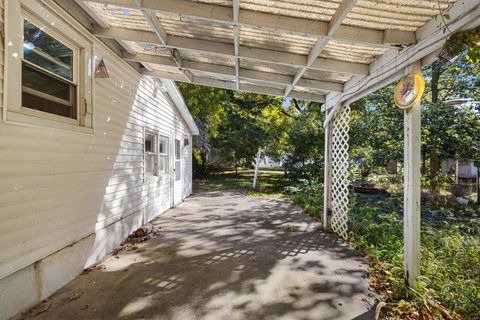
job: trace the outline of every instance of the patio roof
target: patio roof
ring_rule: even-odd
[[[331,0],[324,1],[280,0],[75,0],[97,23],[93,31],[98,37],[114,39],[125,49],[121,56],[126,60],[142,63],[144,74],[185,82],[236,90],[325,102],[327,93],[340,94],[357,82],[374,73],[375,63],[386,56],[397,57],[408,48],[416,47],[415,52],[421,49],[418,45],[437,31],[455,22],[460,13],[464,15],[473,9],[478,10],[478,1],[439,0],[431,1],[401,0]],[[456,15],[450,14],[450,19],[434,19],[440,13],[447,14],[456,7],[461,7]]]

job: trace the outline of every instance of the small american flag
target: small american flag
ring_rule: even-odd
[[[103,58],[103,56],[97,65],[95,71],[95,75],[94,73],[95,78],[109,78],[109,74]]]

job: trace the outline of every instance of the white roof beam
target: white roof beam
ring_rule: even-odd
[[[236,90],[236,83],[233,81],[227,81],[196,76],[192,76],[192,83],[200,85],[209,86],[231,90]],[[276,88],[266,86],[247,84],[242,84],[241,82],[239,91],[250,92],[261,94],[276,96],[282,96],[284,89]],[[181,82],[185,82],[184,77],[180,74],[172,74],[167,72],[157,71],[151,71],[143,70],[144,75],[154,76],[162,78],[167,78]],[[315,101],[323,103],[325,100],[325,96],[320,94],[292,91],[291,96],[300,99]]]
[[[237,77],[236,71],[234,67],[194,61],[188,60],[183,60],[181,63],[181,69],[187,71],[199,71],[215,75]],[[292,77],[290,76],[274,73],[263,72],[247,69],[239,69],[238,77],[244,79],[264,82],[267,84],[278,84],[287,85],[292,82]],[[128,61],[132,61],[156,64],[172,67],[177,67],[176,63],[169,57],[137,53],[138,54],[133,54],[123,53],[122,58]],[[331,82],[306,79],[302,79],[298,85],[308,89],[328,91],[340,91],[344,88],[342,84]]]
[[[151,27],[162,45],[167,45],[168,35],[158,18],[154,12],[148,11],[142,7],[143,0],[135,0],[137,5],[142,12],[144,17]],[[175,57],[175,48],[171,53],[173,59],[179,68],[179,69],[185,76],[185,77],[189,83],[191,80],[191,74],[181,69],[181,61],[179,61],[179,55]],[[147,69],[151,69],[151,68],[144,64]]]
[[[343,0],[338,7],[335,12],[328,24],[327,33],[325,37],[320,37],[312,48],[308,56],[307,61],[307,67],[311,66],[315,61],[327,45],[329,41],[334,35],[340,27],[343,21],[348,15],[358,0]],[[304,74],[306,70],[306,67],[301,67],[297,72],[291,85],[287,86],[284,95],[287,96]]]
[[[233,45],[224,43],[169,35],[167,45],[162,45],[154,32],[134,30],[122,28],[95,28],[94,34],[101,37],[140,42],[145,42],[168,48],[177,48],[180,50],[186,50],[224,56],[234,59],[236,58]],[[239,58],[297,67],[305,67],[307,58],[303,55],[249,47],[239,46]],[[309,68],[317,70],[322,70],[348,74],[353,74],[364,75],[368,74],[369,66],[366,64],[355,63],[336,60],[332,59],[318,58]]]
[[[238,9],[238,24],[234,20],[234,10],[228,7],[212,4],[201,3],[182,0],[142,0],[142,7],[148,10],[150,10],[187,17],[203,21],[214,22],[231,26],[238,25],[253,28],[261,28],[276,32],[282,32],[298,34],[303,36],[314,37],[318,38],[327,36],[328,28],[328,23],[309,19],[275,15],[271,13],[264,13],[243,9]],[[413,32],[397,31],[393,30],[388,32],[358,27],[340,26],[333,39],[345,42],[354,42],[379,47],[395,48],[395,45],[409,45],[415,42],[415,36]],[[135,1],[137,0],[88,0],[88,1],[115,5],[125,7],[137,7]]]

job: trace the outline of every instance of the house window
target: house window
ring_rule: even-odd
[[[67,14],[61,14],[43,1],[39,0],[18,1],[5,1],[5,14],[7,18],[4,39],[5,47],[4,60],[5,75],[3,93],[4,100],[2,116],[4,120],[12,124],[56,129],[85,134],[93,134],[94,116],[94,101],[93,97],[95,81],[93,75],[93,70],[99,58],[94,52],[93,39],[90,35],[76,28],[75,19]]]
[[[77,106],[77,88],[75,64],[77,51],[66,45],[60,40],[47,33],[25,18],[23,24],[23,48],[22,73],[22,106],[28,108],[68,118],[74,119],[78,119]]]
[[[175,139],[175,181],[179,181],[181,178],[181,142],[179,139]]]
[[[146,131],[145,134],[144,147],[145,157],[144,170],[145,176],[158,176],[158,163],[157,140],[157,135],[151,132]]]
[[[159,173],[164,174],[168,172],[168,138],[166,137],[161,136],[159,137],[158,150],[159,156],[158,169]]]

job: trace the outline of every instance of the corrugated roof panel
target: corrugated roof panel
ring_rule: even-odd
[[[324,50],[321,52],[320,56],[324,58],[328,58],[345,61],[361,63],[368,64],[372,62],[377,56],[381,56],[389,50],[386,48],[377,48],[369,46],[356,45],[348,44],[332,40],[328,42],[328,43]]]
[[[285,75],[294,76],[297,71],[297,68],[290,66],[275,64],[271,63],[259,62],[247,59],[240,59],[240,67],[243,69],[248,69],[262,72],[271,73],[275,73]]]
[[[439,13],[448,9],[449,5],[453,4],[457,0],[422,1],[414,0],[359,0],[347,17],[343,23],[348,25],[383,30],[395,29],[396,30],[415,31],[433,17]]]
[[[146,20],[141,10],[127,8],[123,8],[118,6],[101,4],[102,3],[85,2],[96,15],[104,22],[111,27],[118,27],[131,29],[138,30],[149,31],[153,31],[152,29]]]
[[[326,71],[311,69],[307,69],[304,74],[303,78],[330,82],[344,83],[350,79],[352,75],[345,75],[347,74]]]
[[[227,66],[235,66],[235,60],[232,58],[227,57],[219,55],[209,54],[186,50],[179,50],[182,59],[186,60],[190,60],[199,62],[210,63]]]
[[[307,55],[308,54],[318,38],[295,35],[287,33],[266,31],[247,27],[241,27],[239,39],[240,45],[264,49],[294,53]]]
[[[167,57],[171,56],[171,49],[165,48],[148,43],[139,42],[127,41],[123,41],[126,45],[134,51],[138,53],[142,53],[161,56],[167,56]]]
[[[233,43],[233,28],[229,26],[197,20],[181,16],[169,15],[156,13],[163,27],[168,34],[173,35],[221,42],[228,43]]]
[[[329,21],[333,15],[341,0],[310,1],[308,0],[240,0],[240,8],[287,16],[297,17],[325,21]]]

